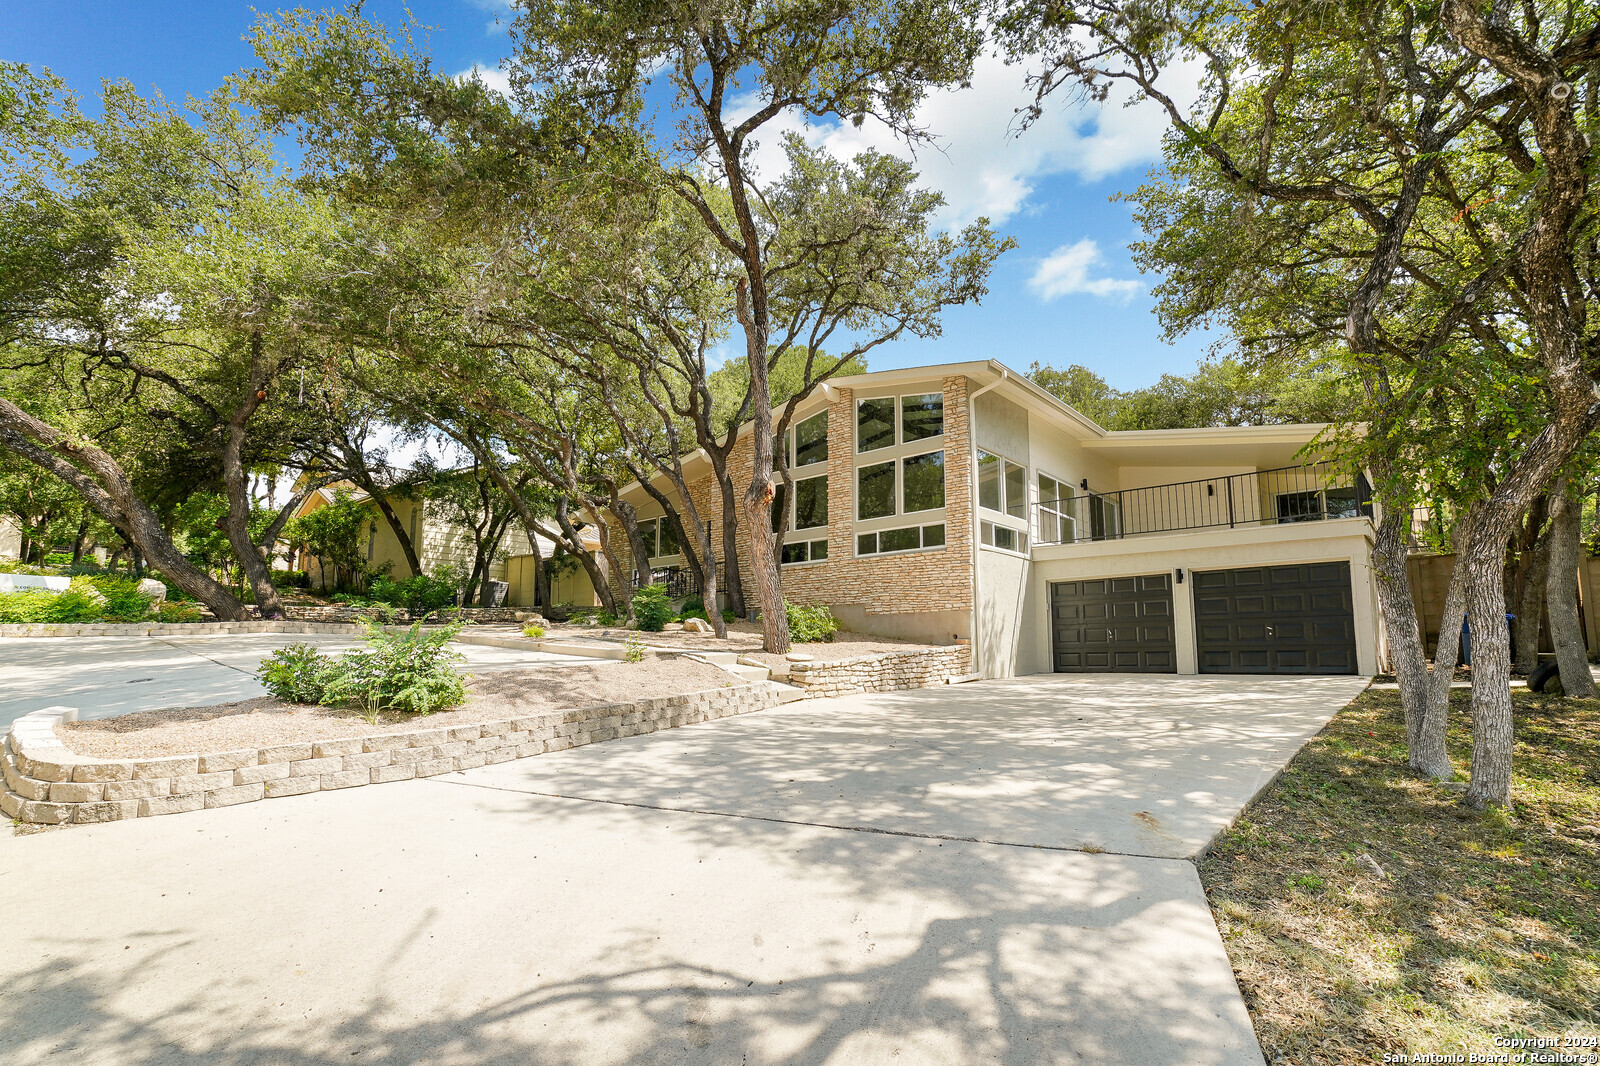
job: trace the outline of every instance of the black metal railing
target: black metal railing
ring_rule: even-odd
[[[657,568],[651,571],[651,583],[662,584],[666,586],[668,598],[677,599],[700,594],[702,587],[698,575],[690,567],[676,567]],[[630,571],[630,588],[637,589],[640,585],[637,571]]]
[[[1120,538],[1133,535],[1291,523],[1372,515],[1371,492],[1364,475],[1352,480],[1347,470],[1327,462],[1101,493],[1086,491],[1039,502],[1034,508],[1035,543],[1040,545]]]

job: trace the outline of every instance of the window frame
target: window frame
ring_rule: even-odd
[[[1037,527],[1034,532],[1035,543],[1050,543],[1065,544],[1077,542],[1077,517],[1075,511],[1077,491],[1068,479],[1058,477],[1041,468],[1035,468],[1034,486],[1038,495],[1036,503]],[[1055,499],[1046,502],[1043,487],[1038,483],[1042,479],[1049,479],[1056,484]],[[1055,528],[1051,535],[1058,539],[1049,540],[1044,537],[1043,523],[1046,515],[1053,516]],[[1070,531],[1070,537],[1063,535],[1063,530]],[[1067,504],[1066,508],[1062,506],[1064,500]]]
[[[921,552],[945,550],[948,539],[947,523],[942,520],[935,522],[917,523],[878,530],[858,531],[855,535],[854,552],[855,558],[876,558],[886,556],[898,556]],[[905,530],[916,530],[918,546],[885,551],[877,549],[884,534],[901,532]],[[928,542],[929,535],[928,530],[939,529],[937,544]],[[862,550],[863,542],[870,537],[874,546],[869,552]]]

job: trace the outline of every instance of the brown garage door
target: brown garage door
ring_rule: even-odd
[[[1348,562],[1254,567],[1193,573],[1198,666],[1201,673],[1272,674],[1355,674],[1357,670],[1350,569]]]
[[[1054,667],[1057,672],[1176,672],[1172,590],[1170,574],[1139,576],[1059,582],[1051,585]]]

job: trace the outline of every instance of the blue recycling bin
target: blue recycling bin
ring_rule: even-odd
[[[1469,623],[1464,618],[1461,631],[1459,660],[1461,664],[1470,665],[1471,661],[1471,643]],[[1513,640],[1513,624],[1517,616],[1508,612],[1506,616],[1508,632],[1508,640]]]

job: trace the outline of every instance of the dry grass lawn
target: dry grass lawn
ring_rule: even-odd
[[[1369,691],[1338,715],[1200,862],[1200,873],[1269,1063],[1327,1064],[1382,1061],[1383,1053],[1487,1053],[1496,1036],[1600,1038],[1600,703],[1514,692],[1517,720],[1515,802],[1511,809],[1480,814],[1462,806],[1458,789],[1422,781],[1405,770],[1405,734],[1397,693]],[[1461,768],[1469,761],[1467,692],[1453,693],[1451,750]],[[1600,1049],[1570,1048],[1583,1056]]]

